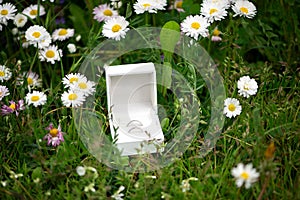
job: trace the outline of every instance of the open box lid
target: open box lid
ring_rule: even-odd
[[[110,115],[110,127],[113,139],[117,139],[117,144],[124,143],[130,143],[148,141],[155,139],[163,140],[163,135],[157,113],[157,99],[156,76],[155,68],[153,63],[140,63],[138,64],[132,64],[109,66],[105,68],[106,75],[107,95],[107,102]]]

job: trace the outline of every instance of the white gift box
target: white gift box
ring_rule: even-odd
[[[114,141],[123,156],[130,155],[134,155],[146,153],[154,153],[163,151],[162,145],[164,138],[157,112],[157,99],[156,76],[155,68],[153,63],[140,63],[138,64],[130,64],[105,67],[107,92],[107,101],[109,112],[109,119],[111,134]]]

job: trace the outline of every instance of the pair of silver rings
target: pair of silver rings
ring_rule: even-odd
[[[132,120],[125,126],[129,127],[133,127],[129,129],[128,132],[129,133],[130,133],[134,130],[139,130],[140,132],[144,132],[144,130],[140,127],[143,126],[142,122],[141,122],[138,120]]]

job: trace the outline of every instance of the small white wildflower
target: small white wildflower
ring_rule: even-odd
[[[246,97],[247,98],[251,96],[251,95],[255,95],[257,92],[258,86],[256,81],[254,80],[256,79],[252,79],[248,76],[242,76],[238,81],[237,86],[239,90],[238,89],[238,93],[242,96]]]
[[[122,193],[121,193],[125,188],[123,185],[119,187],[118,191],[117,191],[110,197],[116,200],[123,200],[123,198],[121,198],[125,195]]]
[[[122,16],[116,16],[118,17],[111,18],[106,21],[105,22],[103,26],[102,34],[106,37],[119,41],[121,38],[125,38],[126,32],[130,29],[127,27],[129,24],[129,22]]]
[[[75,44],[71,43],[70,42],[67,46],[69,52],[71,53],[75,53],[76,52],[76,48]]]
[[[236,117],[234,116],[240,115],[240,114],[242,110],[242,108],[239,102],[240,101],[234,98],[227,98],[226,100],[225,98],[224,105],[224,109],[223,113],[226,114],[227,117],[231,118],[232,117]]]
[[[1,181],[2,186],[5,187],[7,186],[7,181]]]
[[[19,27],[19,28],[24,26],[27,22],[28,20],[26,16],[21,13],[19,13],[15,16],[14,20],[14,24],[18,27]]]
[[[195,39],[196,40],[198,40],[199,36],[206,37],[208,36],[208,28],[210,25],[207,20],[207,19],[202,16],[198,15],[194,16],[191,15],[186,17],[181,24],[181,29],[184,34],[185,32],[185,35],[189,36]]]
[[[77,35],[79,36],[76,36],[75,40],[77,41],[77,42],[81,40],[81,35]]]
[[[259,173],[257,172],[255,168],[254,169],[251,163],[250,163],[244,166],[244,164],[240,163],[236,167],[231,170],[232,177],[233,175],[236,180],[236,183],[237,187],[241,187],[245,182],[245,187],[246,189],[250,188],[253,183],[256,182],[259,177]]]
[[[96,191],[94,187],[96,185],[94,183],[90,183],[89,185],[84,187],[84,192],[90,192],[88,191],[95,192]]]
[[[236,13],[232,16],[242,16],[250,19],[254,17],[256,14],[256,9],[255,5],[251,2],[246,0],[237,0],[232,7],[232,10]]]
[[[13,178],[16,179],[20,177],[23,177],[23,174],[22,173],[16,174],[15,172],[11,171],[10,172],[10,176],[9,177],[13,179]]]
[[[190,190],[190,185],[189,181],[197,181],[198,179],[199,178],[192,177],[184,180],[182,180],[181,184],[180,188],[181,186],[182,192],[186,193],[185,192],[189,190]]]
[[[39,105],[44,105],[47,101],[47,97],[45,93],[43,92],[36,91],[32,91],[32,93],[27,93],[26,97],[25,98],[26,102],[28,105],[33,104],[34,107],[41,106]]]
[[[37,178],[32,181],[35,183],[39,183],[40,182],[40,178]]]
[[[84,176],[86,172],[85,168],[81,166],[77,166],[76,171],[79,176]]]
[[[15,35],[17,35],[18,31],[18,28],[13,28],[12,30],[12,34]]]

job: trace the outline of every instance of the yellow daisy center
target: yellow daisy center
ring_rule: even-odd
[[[50,134],[52,137],[56,137],[59,131],[57,130],[59,129],[54,128],[50,130]]]
[[[87,84],[83,82],[82,82],[78,84],[79,88],[82,89],[86,89],[87,88]]]
[[[146,8],[152,6],[148,3],[146,3],[142,5],[144,6],[142,7]]]
[[[247,14],[248,14],[248,9],[244,7],[241,7],[240,10],[242,13]]]
[[[46,55],[47,58],[53,58],[55,56],[55,52],[52,50],[48,50],[45,55]]]
[[[249,90],[249,85],[248,84],[244,84],[244,88],[243,86],[244,90]]]
[[[7,15],[8,14],[8,10],[4,9],[2,10],[1,11],[1,15]]]
[[[211,15],[219,10],[216,10],[218,9],[213,8],[211,9],[210,10],[209,14]]]
[[[107,9],[103,11],[103,14],[106,16],[112,16],[113,14],[111,10]]]
[[[37,10],[31,10],[30,13],[30,15],[37,15],[38,11],[37,13]]]
[[[175,6],[177,7],[175,8],[182,8],[182,3],[184,2],[180,1],[178,2],[177,2]]]
[[[34,101],[35,102],[39,100],[41,98],[39,96],[35,95],[31,97],[31,101]]]
[[[193,22],[191,25],[192,28],[198,30],[200,28],[200,24],[197,22]]]
[[[28,85],[32,85],[33,83],[33,79],[29,77],[28,76],[27,81]]]
[[[78,78],[77,77],[73,77],[69,79],[70,84],[71,83],[79,81],[78,80]]]
[[[70,94],[69,93],[68,99],[71,100],[75,100],[79,97],[74,93]]]
[[[245,180],[247,180],[249,178],[249,174],[246,172],[244,172],[239,176]]]
[[[67,34],[68,33],[66,29],[61,29],[58,33],[59,36],[63,36]]]
[[[215,36],[219,36],[221,32],[217,29],[217,28],[213,30],[213,35]]]
[[[42,35],[41,34],[40,32],[33,32],[32,35],[33,37],[38,38]]]
[[[235,111],[236,107],[235,105],[231,103],[231,104],[228,105],[229,112],[230,111],[232,112]]]
[[[25,20],[22,18],[18,20],[18,23],[21,23]]]
[[[113,32],[118,32],[121,28],[121,26],[117,24],[113,26],[112,29]]]
[[[0,98],[3,94],[4,93],[0,91]]]
[[[14,109],[15,111],[16,107],[15,103],[13,103],[8,107],[11,108],[13,111]]]
[[[0,71],[0,76],[3,77],[5,76],[5,72],[4,71]]]

